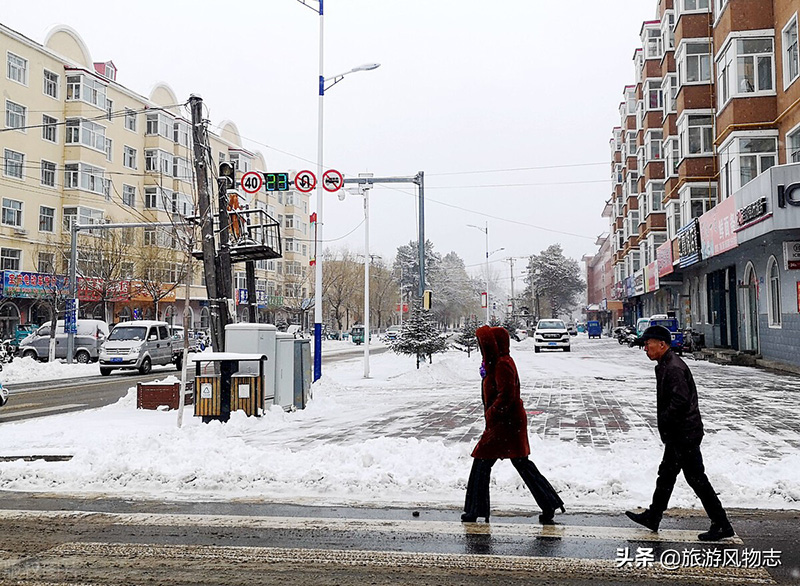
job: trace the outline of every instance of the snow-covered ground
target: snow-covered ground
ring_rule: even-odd
[[[67,462],[0,461],[0,489],[82,494],[97,493],[156,498],[239,498],[320,504],[434,506],[461,507],[471,462],[470,452],[482,428],[478,372],[479,358],[453,350],[416,370],[414,359],[386,352],[371,357],[371,379],[364,379],[361,358],[330,363],[313,389],[314,398],[306,410],[287,413],[276,407],[259,419],[234,413],[227,424],[203,424],[186,408],[183,429],[176,428],[177,413],[135,409],[135,389],[114,405],[99,409],[0,425],[0,456],[57,453],[75,456]],[[654,428],[655,401],[653,366],[642,352],[619,346],[612,340],[589,340],[582,336],[575,341],[572,353],[534,353],[530,339],[512,345],[529,414],[532,457],[558,491],[571,511],[617,510],[649,504],[662,448]],[[702,445],[708,474],[726,507],[800,509],[800,439],[798,432],[800,379],[737,367],[726,367],[689,361],[700,388],[700,404],[708,433]],[[492,475],[492,505],[495,510],[537,510],[532,498],[508,462],[497,463]],[[616,416],[579,437],[573,426],[590,404]],[[671,506],[700,507],[696,498],[680,478]],[[353,348],[350,343],[334,343],[325,350]]]
[[[99,375],[99,367],[97,363],[83,364],[68,364],[59,360],[52,362],[40,362],[31,358],[15,358],[12,362],[4,365],[0,374],[0,380],[5,385],[12,385],[16,383],[63,379]]]

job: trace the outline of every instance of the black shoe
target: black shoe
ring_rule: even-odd
[[[555,525],[554,517],[555,509],[545,509],[539,516],[539,522],[543,525]]]
[[[634,513],[630,511],[626,511],[626,516],[633,521],[649,529],[654,532],[658,532],[660,522],[660,518],[654,518],[648,509],[641,513]]]
[[[467,523],[473,523],[477,521],[477,516],[475,515],[471,515],[467,513],[463,513],[461,516],[461,521]]]
[[[702,541],[718,541],[727,538],[733,537],[735,533],[730,523],[723,525],[712,523],[709,531],[699,534],[698,539]]]

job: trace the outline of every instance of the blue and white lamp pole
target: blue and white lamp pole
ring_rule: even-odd
[[[323,285],[322,272],[323,234],[323,196],[324,192],[323,183],[323,107],[325,91],[340,81],[345,76],[351,73],[376,69],[381,64],[373,63],[362,65],[344,73],[333,76],[326,79],[323,74],[324,68],[324,0],[318,0],[318,10],[312,7],[303,0],[297,0],[303,4],[315,10],[319,15],[319,65],[318,88],[318,141],[317,164],[317,187],[316,191],[317,203],[316,212],[317,216],[316,239],[315,281],[314,338],[314,371],[313,380],[317,381],[321,377],[322,343],[322,289]]]

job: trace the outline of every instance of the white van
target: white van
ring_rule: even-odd
[[[100,349],[99,359],[101,375],[108,376],[113,369],[138,369],[141,374],[148,374],[151,370],[153,365],[167,365],[173,362],[172,346],[175,341],[170,331],[170,327],[167,322],[147,320],[137,320],[119,323],[115,326]]]
[[[84,363],[98,360],[99,349],[109,332],[108,324],[104,321],[93,319],[77,319],[77,332],[74,338],[74,352],[73,357],[77,362]],[[21,356],[46,361],[49,355],[49,347],[51,328],[48,322],[26,337],[21,341],[18,352]],[[56,327],[56,342],[55,359],[63,359],[67,357],[67,340],[68,336],[65,332],[64,320],[58,320]]]

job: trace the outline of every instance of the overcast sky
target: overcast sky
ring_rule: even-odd
[[[531,255],[558,241],[573,259],[595,251],[594,239],[608,227],[600,212],[611,191],[608,141],[618,116],[623,87],[633,81],[632,59],[642,21],[655,18],[656,0],[580,0],[570,3],[532,0],[325,0],[325,76],[332,76],[369,61],[382,64],[378,70],[350,75],[325,94],[324,165],[352,177],[367,171],[379,176],[409,176],[425,171],[425,233],[440,253],[457,252],[469,266],[484,262],[485,236],[467,224],[489,225],[490,251],[503,247],[491,260]],[[270,170],[316,168],[319,15],[296,0],[242,0],[235,2],[141,0],[133,5],[90,0],[27,0],[14,11],[4,10],[0,21],[41,44],[52,26],[68,24],[83,37],[94,61],[114,60],[120,83],[146,96],[156,82],[167,82],[181,100],[196,92],[204,98],[214,125],[231,118],[238,126],[246,148],[263,152]],[[417,238],[414,186],[373,189],[371,197],[371,252],[391,260],[397,247]],[[330,194],[324,203],[325,239],[329,245],[364,251],[361,198],[349,195],[343,203]]]

